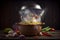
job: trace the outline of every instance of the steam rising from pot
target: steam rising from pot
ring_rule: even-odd
[[[33,8],[30,4],[30,8],[28,4],[28,9],[27,6],[22,6],[20,11],[19,12],[19,13],[21,16],[20,15],[21,21],[28,22],[32,22],[30,23],[35,22],[41,22],[41,18],[45,11],[43,10],[42,9],[40,5],[36,4]]]

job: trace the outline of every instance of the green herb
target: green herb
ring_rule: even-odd
[[[49,26],[44,28],[43,27],[42,32],[47,32],[51,29]]]

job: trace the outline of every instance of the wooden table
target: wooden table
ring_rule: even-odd
[[[25,37],[25,39],[60,39],[60,30],[56,30],[53,35],[52,31],[51,33],[50,31],[51,35],[52,33],[52,37],[44,36],[35,36],[29,37]],[[0,39],[21,39],[18,37],[8,37],[8,38],[3,36],[6,35],[1,32],[3,31],[0,31]]]

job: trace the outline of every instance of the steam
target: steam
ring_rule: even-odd
[[[40,15],[41,17],[43,15],[45,11],[43,10]]]
[[[41,16],[44,14],[45,11],[44,10],[40,14],[39,16],[36,14],[38,16],[37,20],[36,18],[33,18],[34,17],[33,15],[34,15],[35,12],[34,12],[34,10],[29,10],[30,9],[22,10],[22,11],[19,11],[21,15],[21,19],[22,21],[31,21],[31,20],[35,22],[37,21],[37,22],[41,22]],[[31,12],[32,11],[32,12]],[[33,20],[32,19],[33,19]]]

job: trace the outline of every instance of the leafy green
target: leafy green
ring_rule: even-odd
[[[4,32],[7,33],[13,29],[9,28],[6,28],[5,27]]]
[[[44,28],[40,31],[44,32],[47,32],[51,29],[49,26]]]

